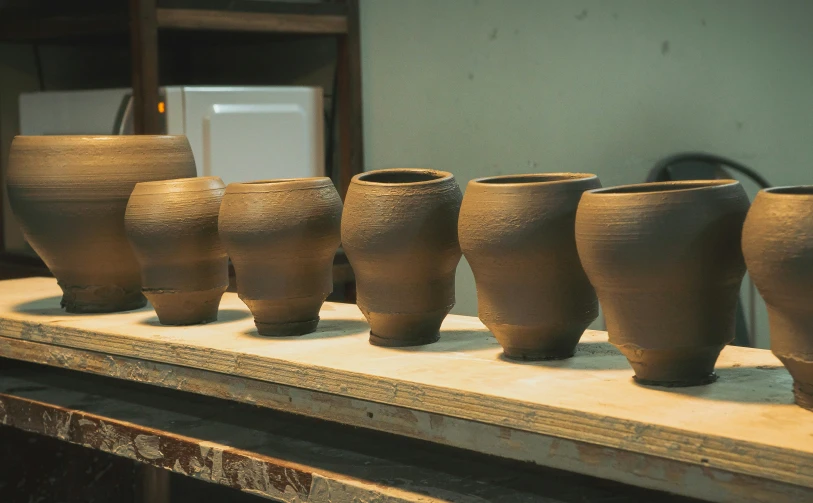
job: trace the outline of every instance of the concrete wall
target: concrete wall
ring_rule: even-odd
[[[614,0],[362,0],[361,13],[366,169],[402,166],[424,166],[453,171],[463,188],[470,179],[493,174],[556,171],[586,171],[598,174],[605,186],[643,181],[650,166],[662,156],[682,150],[703,150],[728,156],[755,167],[774,184],[813,183],[813,2],[782,0]],[[456,313],[476,315],[476,294],[470,268],[463,262],[458,270]],[[763,309],[758,311],[757,343],[766,347],[768,339]]]

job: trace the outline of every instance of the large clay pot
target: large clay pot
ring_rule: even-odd
[[[575,228],[577,248],[582,264],[603,308],[610,340],[627,358],[639,383],[669,386],[690,386],[715,381],[714,366],[721,350],[734,336],[737,299],[745,268],[740,245],[741,229],[750,203],[739,182],[728,180],[652,183],[595,190],[583,193],[577,212]]]
[[[759,191],[745,221],[742,239],[743,251],[749,274],[767,304],[770,328],[771,350],[782,362],[793,378],[796,404],[813,411],[813,186],[775,188]]]
[[[477,179],[468,184],[460,211],[459,236],[462,251],[473,271],[477,288],[479,317],[500,342],[506,357],[527,360],[561,359],[572,356],[582,333],[598,315],[598,303],[595,292],[583,271],[576,248],[574,230],[576,209],[583,191],[601,187],[597,176],[590,174],[555,173],[528,175],[511,175]]]
[[[426,169],[386,169],[359,174],[352,179],[345,201],[345,210],[342,226],[342,245],[355,274],[358,306],[371,326],[370,343],[383,346],[414,346],[438,341],[440,324],[454,305],[455,271],[461,256],[457,233],[458,216],[462,197],[459,187],[451,173]]]
[[[256,327],[261,336],[294,336],[313,332],[317,327],[320,309],[327,296],[333,291],[332,268],[334,256],[341,242],[340,231],[342,205],[339,195],[329,178],[300,178],[228,184],[218,217],[220,237],[234,266],[239,297],[244,301],[254,315]]]
[[[26,239],[56,277],[63,292],[62,305],[68,312],[83,313],[115,312],[143,307],[147,302],[141,292],[139,267],[125,235],[124,216],[128,199],[137,182],[196,176],[196,170],[192,151],[185,136],[131,136],[18,136],[12,141],[7,181],[9,198],[12,209],[19,219]]]
[[[138,183],[130,197],[125,216],[126,232],[141,268],[142,291],[154,308],[161,323],[167,325],[190,325],[215,321],[222,295],[228,289],[228,258],[218,238],[218,214],[225,186],[218,176]]]

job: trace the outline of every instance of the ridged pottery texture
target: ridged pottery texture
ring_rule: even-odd
[[[225,187],[221,179],[216,176],[141,183],[137,184],[129,200],[125,216],[126,232],[141,268],[142,291],[154,308],[161,323],[167,325],[190,325],[215,321],[222,295],[228,289],[228,258],[218,236],[218,214]]]
[[[425,169],[388,169],[359,174],[352,179],[345,201],[345,210],[342,226],[342,244],[356,277],[357,304],[371,326],[370,343],[383,346],[413,346],[438,341],[440,325],[455,303],[455,270],[461,256],[457,233],[458,216],[462,197],[459,187],[451,173]]]
[[[462,251],[473,271],[477,288],[479,317],[500,342],[506,357],[527,360],[561,359],[571,357],[582,334],[598,314],[598,301],[581,265],[576,248],[574,232],[576,210],[583,191],[601,187],[597,176],[589,174],[556,173],[546,174],[501,176],[474,180],[468,184],[460,211],[459,236]]]
[[[143,307],[147,302],[141,292],[141,282],[138,264],[125,235],[124,216],[128,199],[137,182],[192,177],[197,175],[192,151],[185,136],[161,136],[128,135],[124,136],[17,136],[12,143],[7,181],[9,198],[12,209],[19,219],[26,239],[56,277],[63,292],[62,305],[68,312],[81,313],[115,312]]]
[[[321,306],[332,290],[332,265],[335,254],[341,243],[340,228],[342,213],[341,199],[329,178],[303,178],[229,184],[221,206],[219,225],[220,237],[235,268],[238,293],[254,315],[256,327],[260,335],[273,336],[293,336],[316,331]]]
[[[781,360],[793,378],[796,404],[813,411],[813,186],[775,188],[759,191],[745,221],[742,239],[743,250],[749,274],[766,303],[769,317],[771,350]]]
[[[740,184],[731,180],[652,183],[586,191],[577,210],[575,230],[577,247],[582,264],[603,308],[610,340],[627,358],[639,383],[667,386],[692,386],[715,381],[714,366],[721,350],[734,336],[737,299],[745,268],[739,242],[749,201]]]

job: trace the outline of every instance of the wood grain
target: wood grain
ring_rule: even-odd
[[[803,494],[813,498],[813,423],[808,412],[792,404],[791,378],[769,351],[734,347],[725,348],[718,365],[719,381],[711,386],[666,390],[634,385],[626,359],[606,342],[606,333],[587,331],[574,358],[566,361],[518,364],[501,360],[499,345],[477,319],[450,315],[443,327],[439,343],[414,349],[385,349],[367,344],[367,327],[355,306],[327,303],[321,314],[323,320],[317,333],[290,340],[257,338],[246,309],[234,294],[226,294],[221,305],[223,321],[205,326],[177,328],[157,326],[154,312],[148,309],[100,316],[67,315],[58,309],[58,289],[52,279],[33,278],[0,282],[0,336],[46,345],[55,359],[65,348],[205,371],[373,404],[416,414],[417,421],[440,417],[471,425],[489,425],[491,429],[437,430],[436,436],[454,437],[454,445],[482,451],[492,439],[476,436],[518,431],[548,442],[534,444],[547,450],[536,453],[535,462],[615,479],[718,501],[795,501]],[[15,353],[3,344],[0,354]]]

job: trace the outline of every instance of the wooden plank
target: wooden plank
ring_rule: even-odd
[[[526,432],[503,426],[492,425],[377,403],[191,368],[7,338],[0,338],[0,355],[9,358],[230,400],[358,427],[390,433],[519,461],[524,461],[647,488],[677,492],[689,487],[692,495],[713,501],[742,501],[758,501],[784,501],[777,494],[785,495],[787,501],[798,501],[808,494],[806,490],[760,478],[738,475],[721,470],[599,447],[594,445]]]
[[[160,8],[157,13],[158,27],[166,29],[232,31],[272,33],[290,33],[331,35],[342,34],[347,31],[347,22],[344,15],[323,15],[225,11],[194,9],[180,9]]]
[[[134,134],[161,134],[162,130],[158,105],[159,101],[158,26],[156,16],[156,0],[130,0],[130,32],[133,100]]]
[[[601,476],[717,501],[798,501],[799,491],[813,498],[813,423],[808,412],[792,404],[791,378],[769,351],[727,346],[718,363],[719,382],[709,386],[683,389],[659,389],[634,385],[627,362],[606,340],[604,332],[587,331],[575,357],[566,361],[517,364],[500,359],[500,349],[489,332],[474,318],[450,316],[444,324],[440,343],[408,350],[380,348],[367,344],[368,328],[355,305],[325,304],[319,331],[299,338],[282,340],[256,337],[250,315],[236,296],[228,293],[222,301],[222,321],[201,327],[159,327],[151,309],[99,316],[69,315],[58,309],[59,290],[52,279],[34,278],[0,283],[0,336],[50,345],[55,359],[63,350],[58,346],[207,371],[392,407],[393,413],[407,412],[431,422],[431,415],[493,427],[485,433],[472,427],[432,431],[437,440],[480,451],[503,429],[533,434],[541,451],[534,462]],[[660,471],[670,467],[683,467],[674,472]]]
[[[364,170],[363,151],[362,95],[360,43],[359,8],[358,0],[347,0],[347,34],[339,39],[337,50],[337,76],[334,97],[338,102],[336,107],[339,141],[339,167],[338,186],[341,197],[345,198],[352,177]]]
[[[537,469],[524,464],[505,463],[452,450],[317,421],[236,404],[103,379],[29,366],[3,370],[0,382],[0,423],[132,459],[149,466],[171,471],[278,501],[325,503],[341,501],[411,503],[502,501],[516,503],[560,503],[568,501],[628,503],[645,500],[683,502],[687,500],[621,486],[602,484],[596,479]]]

